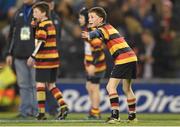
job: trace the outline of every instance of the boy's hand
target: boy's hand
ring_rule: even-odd
[[[86,72],[87,70],[88,75],[93,76],[95,75],[95,66],[94,65],[90,65],[86,67]]]
[[[13,57],[10,55],[6,57],[6,62],[8,65],[12,65]]]
[[[37,22],[35,18],[33,18],[31,22],[31,26],[34,28],[37,27]]]
[[[89,34],[89,32],[83,31],[82,30],[82,35],[81,33],[82,38],[90,40],[88,39],[90,39]]]
[[[34,59],[30,56],[27,61],[27,65],[29,66],[33,66],[34,64]]]

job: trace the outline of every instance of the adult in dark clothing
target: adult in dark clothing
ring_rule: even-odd
[[[19,108],[20,116],[24,118],[28,117],[29,116],[35,116],[37,113],[36,89],[35,84],[35,70],[27,65],[27,60],[32,53],[34,49],[34,41],[35,43],[34,35],[34,31],[32,27],[31,28],[32,14],[32,6],[35,1],[36,0],[23,0],[23,4],[21,8],[17,11],[11,23],[10,29],[9,40],[7,55],[6,60],[7,64],[12,65],[13,60],[14,62],[15,68],[17,76],[17,80],[19,88],[21,103]]]

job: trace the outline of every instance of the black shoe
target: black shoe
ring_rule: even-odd
[[[89,120],[100,120],[101,118],[101,116],[100,115],[96,115],[88,114],[90,115],[86,118]]]
[[[137,122],[138,121],[136,117],[136,113],[130,113],[128,116],[128,122]]]
[[[57,120],[65,120],[66,116],[67,118],[68,112],[68,108],[66,107],[62,107],[64,108],[61,108],[60,112],[57,117]]]
[[[44,113],[39,113],[36,117],[37,120],[46,120],[47,119]]]

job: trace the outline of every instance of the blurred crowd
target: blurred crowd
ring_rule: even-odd
[[[84,51],[83,41],[81,38],[81,31],[80,27],[78,23],[78,13],[81,8],[85,6],[85,7],[90,8],[96,6],[100,6],[104,8],[108,13],[108,17],[107,22],[111,23],[114,27],[118,29],[121,34],[128,40],[128,44],[132,47],[138,56],[139,60],[138,71],[138,77],[141,78],[151,79],[152,78],[178,78],[180,75],[180,7],[180,0],[55,0],[55,10],[61,19],[62,29],[60,49],[61,55],[61,67],[59,70],[59,76],[67,78],[81,78],[85,77],[83,65],[83,49]],[[0,0],[0,61],[3,62],[5,55],[4,51],[8,42],[9,24],[16,11],[22,4],[22,0]],[[108,62],[110,58],[108,52],[105,51],[108,57],[107,56],[107,61],[109,68],[107,71],[107,77],[113,64]]]

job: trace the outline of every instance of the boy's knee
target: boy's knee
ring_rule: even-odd
[[[125,91],[125,93],[130,91],[131,89],[131,80],[127,79],[123,80],[123,82],[122,89],[124,93]]]
[[[51,83],[53,84],[47,84],[48,91],[49,90],[51,90],[56,87],[55,83]]]
[[[91,92],[92,90],[92,88],[90,84],[88,84],[90,83],[86,84],[86,88],[88,92]]]
[[[43,83],[37,83],[36,86],[36,88],[41,87],[45,87],[45,84]]]

